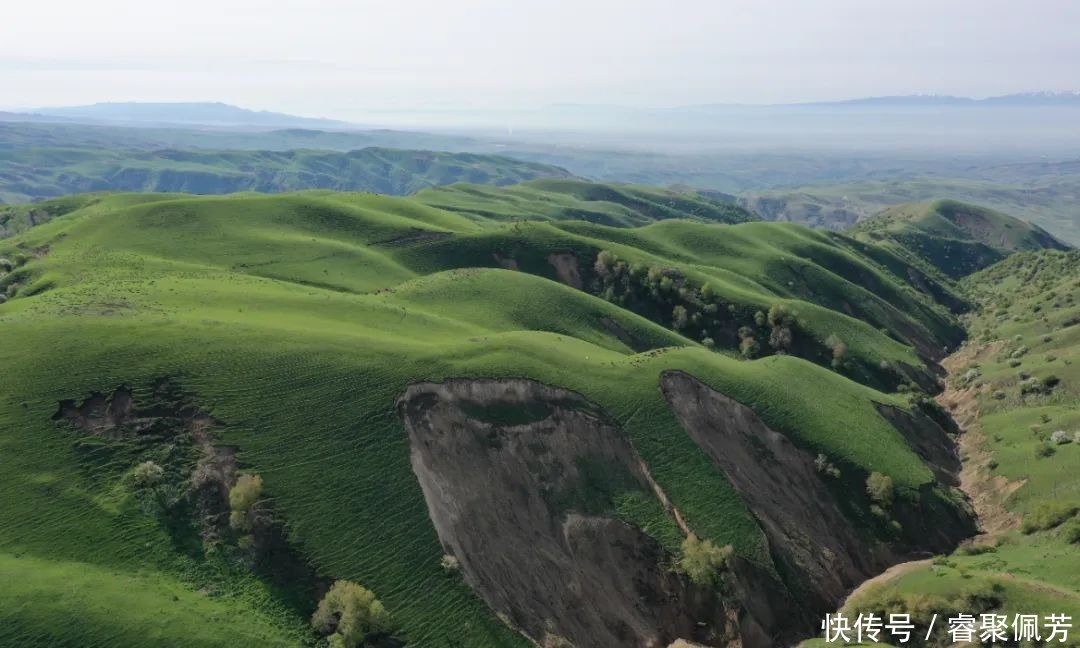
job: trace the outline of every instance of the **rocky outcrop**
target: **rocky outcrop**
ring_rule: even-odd
[[[412,466],[425,495],[431,518],[445,551],[457,558],[464,580],[496,611],[539,644],[588,647],[662,647],[681,637],[712,646],[741,645],[738,610],[730,610],[712,589],[697,586],[671,568],[671,559],[653,537],[613,516],[607,498],[615,491],[628,489],[651,493],[652,486],[634,447],[610,419],[579,395],[526,380],[455,380],[440,384],[426,383],[411,386],[397,403],[410,439]]]

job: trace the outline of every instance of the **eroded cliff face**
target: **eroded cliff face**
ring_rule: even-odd
[[[665,372],[659,386],[685,430],[738,491],[766,534],[776,572],[736,558],[729,564],[722,593],[695,585],[673,568],[675,559],[653,537],[617,518],[611,504],[614,493],[635,490],[657,497],[686,534],[687,529],[625,434],[600,409],[576,393],[527,380],[459,380],[411,385],[397,404],[411,443],[411,460],[443,549],[458,560],[463,578],[491,608],[540,645],[584,648],[663,647],[680,638],[708,646],[787,646],[815,633],[822,614],[834,610],[852,588],[894,564],[923,553],[946,551],[975,529],[963,508],[934,499],[931,505],[897,505],[893,513],[906,529],[903,537],[881,539],[851,510],[869,507],[863,485],[866,475],[852,475],[853,484],[831,484],[819,474],[812,455],[766,425],[749,409],[682,372]],[[954,479],[954,453],[948,433],[927,417],[883,409],[940,477],[943,488]]]
[[[852,587],[898,559],[886,548],[871,546],[845,516],[817,472],[813,456],[797,448],[783,435],[768,428],[751,409],[708,387],[690,375],[680,372],[665,372],[661,378],[661,389],[683,426],[698,445],[726,475],[759,521],[768,539],[773,557],[786,567],[784,573],[797,580],[797,588],[811,594],[813,599],[804,601],[813,608],[832,609],[832,602],[839,600]]]
[[[458,380],[440,384],[425,383],[411,386],[398,403],[410,439],[412,465],[423,490],[434,525],[446,552],[458,558],[464,580],[494,609],[540,645],[598,647],[663,647],[681,637],[712,646],[740,645],[737,612],[729,612],[715,592],[693,584],[670,568],[670,558],[651,536],[613,517],[595,497],[602,498],[611,485],[651,492],[651,483],[632,444],[610,420],[577,394],[525,380],[479,381]]]
[[[906,529],[903,536],[885,542],[851,520],[850,507],[869,506],[859,486],[865,475],[855,475],[847,502],[817,472],[814,455],[796,446],[784,435],[769,428],[751,409],[716,391],[684,372],[672,371],[661,375],[661,389],[686,431],[725,474],[764,528],[773,556],[792,591],[813,616],[833,609],[853,587],[892,565],[915,556],[949,550],[975,530],[971,513],[962,506],[950,506],[924,492],[914,506],[898,502],[892,513]],[[897,427],[936,473],[944,489],[955,482],[958,465],[952,440],[932,419],[881,406],[880,412]]]

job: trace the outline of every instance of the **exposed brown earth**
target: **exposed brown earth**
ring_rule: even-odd
[[[463,578],[496,613],[541,646],[659,648],[683,637],[711,646],[770,645],[763,637],[748,641],[754,623],[743,620],[708,587],[693,584],[686,576],[671,569],[662,547],[652,537],[603,511],[581,512],[592,507],[570,499],[590,488],[590,465],[607,475],[619,475],[625,486],[650,493],[655,487],[634,447],[616,425],[578,394],[530,380],[459,380],[411,385],[398,403],[411,444],[411,462],[427,501],[430,517],[446,552],[457,558]]]
[[[986,439],[979,423],[980,412],[977,397],[983,388],[977,387],[958,387],[946,380],[946,387],[936,400],[951,413],[963,432],[957,437],[963,463],[960,473],[960,486],[969,497],[978,516],[981,530],[984,535],[992,537],[1018,527],[1020,521],[1018,516],[1005,508],[1004,503],[1014,492],[1023,486],[1024,481],[1010,481],[1001,475],[993,475],[989,465],[991,455],[986,448]],[[952,375],[958,375],[973,363],[998,355],[1005,343],[998,341],[988,344],[968,344],[944,360],[941,365]]]

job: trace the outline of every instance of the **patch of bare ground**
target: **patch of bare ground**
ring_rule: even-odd
[[[493,252],[493,259],[504,269],[516,271],[520,269],[519,266],[518,261],[512,257],[503,257],[497,252]]]
[[[992,456],[986,445],[986,438],[979,423],[981,414],[977,397],[985,388],[976,386],[958,386],[952,381],[946,381],[946,388],[937,398],[939,404],[951,413],[961,430],[958,440],[962,463],[959,486],[967,493],[978,516],[983,534],[972,542],[984,541],[1019,526],[1019,517],[1005,508],[1004,502],[1023,485],[1024,481],[1010,481],[1001,475],[993,475],[990,466]],[[960,374],[973,363],[984,361],[1000,353],[1004,342],[997,341],[989,344],[968,344],[943,360],[941,364],[951,376]]]
[[[553,254],[546,257],[549,263],[554,269],[559,280],[563,283],[577,289],[581,290],[583,285],[578,266],[578,262],[576,256],[570,253]]]

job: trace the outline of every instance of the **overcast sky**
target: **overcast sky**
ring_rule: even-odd
[[[617,0],[383,0],[173,0],[14,0],[6,5],[0,27],[0,104],[9,107],[68,105],[107,101],[219,101],[308,115],[351,118],[373,108],[431,109],[493,107],[521,108],[560,102],[665,105],[720,102],[789,102],[893,94],[927,93],[984,96],[1022,91],[1080,89],[1080,0]]]

